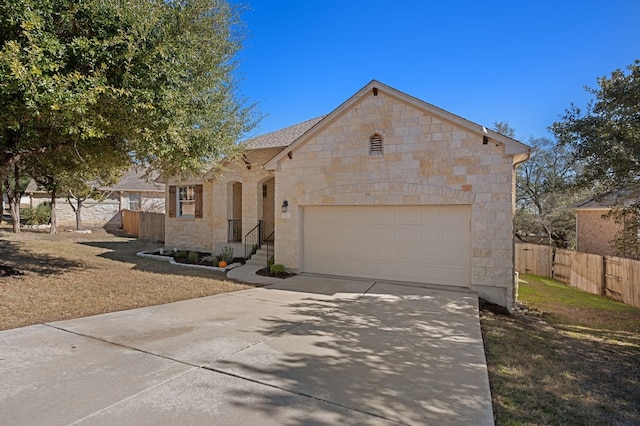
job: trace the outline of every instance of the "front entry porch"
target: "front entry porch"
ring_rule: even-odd
[[[242,182],[230,182],[227,187],[227,244],[216,244],[216,252],[225,246],[234,248],[234,257],[242,257],[248,260],[259,250],[264,248],[266,252],[264,255],[269,258],[273,257],[273,252],[275,229],[275,178],[271,176],[258,182],[254,191],[244,191]]]

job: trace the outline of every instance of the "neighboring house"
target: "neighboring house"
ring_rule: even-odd
[[[89,199],[83,202],[82,213],[83,225],[87,227],[99,227],[120,228],[121,224],[120,211],[124,209],[164,213],[165,199],[165,189],[164,184],[156,182],[159,173],[150,173],[147,177],[147,170],[140,167],[131,167],[114,187],[104,187],[99,189],[107,195],[105,199],[100,201]],[[56,217],[58,226],[75,226],[75,213],[63,195],[56,199]],[[41,203],[50,201],[50,194],[41,188],[32,180],[27,187],[26,194],[30,199],[29,203],[32,208]]]
[[[264,238],[274,240],[275,261],[291,271],[470,288],[487,300],[510,308],[514,300],[514,166],[529,158],[530,147],[377,82],[372,81],[328,115],[247,141],[245,160],[210,172],[207,176],[185,180],[167,179],[166,247],[217,252],[226,245],[244,246],[244,238],[261,220]]]
[[[624,228],[623,224],[617,223],[612,219],[604,217],[613,207],[620,202],[619,197],[619,193],[610,193],[598,199],[592,198],[587,199],[575,204],[574,209],[576,213],[576,251],[601,255],[615,255],[615,251],[611,243]]]

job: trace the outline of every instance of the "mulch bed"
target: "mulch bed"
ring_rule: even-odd
[[[504,307],[490,302],[484,299],[479,298],[479,309],[482,311],[488,311],[498,315],[510,315],[508,309]]]
[[[270,268],[266,267],[262,269],[261,269],[256,272],[257,275],[276,278],[285,279],[297,275],[295,274],[286,272],[282,272],[274,274],[270,273]]]
[[[163,253],[152,253],[152,254],[164,256],[173,258],[175,262],[185,264],[218,266],[217,264],[213,265],[213,262],[208,262],[202,261],[206,258],[212,255],[209,253],[199,252],[195,252],[198,256],[197,260],[192,260],[188,257],[176,257],[172,251],[166,251]],[[244,258],[234,258],[229,264],[239,263],[243,264],[247,263]]]

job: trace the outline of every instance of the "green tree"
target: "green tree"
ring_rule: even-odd
[[[237,67],[235,56],[241,46],[239,10],[223,0],[21,0],[0,3],[0,127],[0,182],[4,181],[15,166],[43,156],[76,155],[81,169],[83,157],[105,158],[99,164],[116,169],[131,161],[143,162],[168,174],[199,170],[224,156],[229,157],[238,154],[237,140],[255,124],[254,106],[248,106],[238,97],[234,72]]]
[[[598,79],[598,89],[587,89],[594,97],[584,112],[573,104],[565,113],[560,121],[556,122],[551,127],[560,144],[572,152],[576,163],[581,167],[577,182],[581,187],[593,190],[599,196],[611,191],[622,191],[625,195],[624,202],[614,207],[611,216],[618,221],[637,225],[640,215],[640,59],[628,67],[628,72],[619,69],[614,71],[610,77],[602,77]],[[634,231],[625,230],[614,244],[620,253],[640,253],[638,238],[628,238]]]
[[[587,194],[574,185],[577,174],[571,155],[565,147],[545,138],[531,138],[529,144],[533,149],[529,160],[518,166],[516,173],[516,210],[515,225],[517,238],[523,241],[539,242],[564,248],[575,245],[575,217],[572,206]]]
[[[84,229],[82,221],[82,211],[85,206],[85,202],[90,199],[99,202],[105,200],[112,192],[109,188],[114,186],[123,171],[111,170],[104,170],[100,171],[89,167],[82,171],[77,170],[71,174],[64,173],[57,175],[58,180],[66,195],[67,202],[71,207],[75,214],[76,220],[76,229],[80,230]]]
[[[565,148],[546,138],[530,138],[528,144],[533,148],[528,162],[518,165],[516,172],[516,211],[515,220],[516,236],[518,240],[564,247],[572,245],[575,241],[575,219],[572,208],[572,204],[579,200],[582,195],[573,185],[576,174],[570,155]],[[494,123],[495,131],[512,138],[516,138],[516,131],[505,120]]]
[[[4,179],[1,183],[8,201],[11,216],[13,224],[12,226],[15,233],[20,233],[20,203],[21,199],[24,195],[30,179],[26,174],[23,167],[19,164],[14,164],[12,169],[7,173]]]

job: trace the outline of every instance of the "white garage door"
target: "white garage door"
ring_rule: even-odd
[[[314,206],[303,208],[303,272],[336,275],[470,287],[470,206]]]

